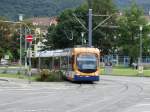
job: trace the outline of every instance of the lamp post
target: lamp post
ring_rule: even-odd
[[[22,64],[22,25],[20,23],[20,68]],[[21,14],[19,14],[19,21],[22,22],[23,20],[23,15]]]
[[[83,44],[83,40],[84,42],[83,36],[84,38],[84,32],[81,32],[82,42],[82,46]]]
[[[140,33],[140,48],[139,61],[138,70],[139,74],[143,74],[143,70],[142,59],[142,34],[143,26],[141,26],[139,27]]]
[[[140,31],[140,49],[139,60],[139,64],[142,65],[142,34],[143,26],[141,26],[139,27]]]

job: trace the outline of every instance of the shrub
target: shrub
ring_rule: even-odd
[[[64,81],[65,77],[64,77],[62,72],[60,71],[51,71],[47,69],[43,69],[43,71],[42,69],[39,75],[36,79],[37,81],[41,81],[50,82],[48,81],[52,82],[59,81]]]

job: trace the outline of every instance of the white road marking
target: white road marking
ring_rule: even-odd
[[[150,111],[141,111],[144,112],[150,112]]]
[[[150,98],[143,98],[146,100],[150,100]]]
[[[135,105],[135,107],[148,106],[150,106],[150,103],[142,103],[144,104],[139,104]]]

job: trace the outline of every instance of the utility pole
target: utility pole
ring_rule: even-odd
[[[88,46],[91,47],[92,47],[92,32],[97,29],[97,28],[101,26],[109,20],[114,14],[108,15],[93,15],[92,8],[92,0],[88,0],[89,9],[88,14],[88,30],[83,23],[79,20],[75,14],[73,14],[73,15],[77,21],[78,21],[83,28],[88,31]],[[97,16],[106,17],[106,19],[105,19],[101,22],[95,27],[93,28],[92,24],[93,24],[92,20],[93,22],[92,18],[93,20],[93,16]],[[110,26],[110,27],[114,28],[112,27],[117,28],[120,26]],[[106,27],[108,26],[103,25]]]
[[[92,9],[89,9],[89,17],[88,30],[88,43],[89,47],[92,47]]]
[[[89,15],[88,28],[88,46],[91,47],[92,47],[92,1],[90,0],[88,0],[89,8]]]

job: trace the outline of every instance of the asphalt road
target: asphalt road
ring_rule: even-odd
[[[1,80],[0,83],[0,112],[150,112],[150,79],[141,77],[138,78],[134,77],[126,77],[106,76],[101,76],[101,82],[92,83],[86,83],[78,84],[80,83],[62,82],[53,82],[47,83],[37,82],[33,82],[29,85],[27,81],[17,80],[13,80],[9,79],[9,81]]]

